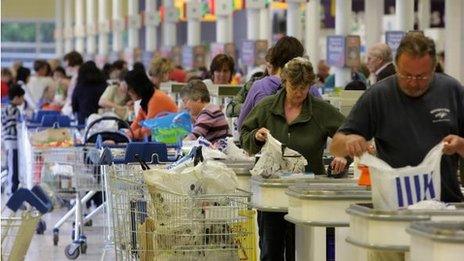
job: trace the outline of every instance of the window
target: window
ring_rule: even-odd
[[[29,67],[31,68],[34,60],[39,59],[48,59],[55,58],[55,53],[54,32],[55,26],[53,21],[38,21],[34,22],[24,21],[3,21],[1,24],[1,67],[10,67],[13,62],[19,60],[23,62],[23,66]]]

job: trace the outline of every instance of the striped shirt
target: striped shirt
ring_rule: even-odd
[[[219,139],[226,138],[227,136],[231,136],[228,123],[226,120],[225,116],[221,109],[218,105],[208,104],[199,114],[195,120],[194,126],[192,132],[188,137],[190,139],[195,139],[202,136],[212,143],[216,142]]]
[[[2,122],[2,139],[6,142],[11,141],[9,142],[17,141],[17,137],[18,135],[17,130],[17,126],[16,126],[20,117],[20,113],[19,109],[15,106],[9,105],[9,106],[2,110],[2,114],[1,118]]]

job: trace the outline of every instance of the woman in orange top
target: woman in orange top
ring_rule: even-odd
[[[141,99],[140,105],[141,107],[134,120],[131,125],[131,129],[134,134],[133,139],[141,140],[145,137],[150,136],[150,130],[141,126],[141,122],[146,119],[155,118],[159,113],[166,112],[177,112],[177,106],[167,94],[159,90],[155,90],[153,83],[149,79],[145,71],[139,70],[133,70],[128,72],[124,78],[128,88],[128,94],[134,101]]]

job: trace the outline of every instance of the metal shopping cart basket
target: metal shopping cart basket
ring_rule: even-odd
[[[2,210],[1,227],[1,243],[2,245],[1,260],[24,260],[34,233],[36,226],[39,221],[41,216],[51,210],[52,206],[51,202],[42,190],[37,185],[30,190],[22,188],[18,189],[11,197],[6,204],[6,208]],[[28,210],[18,212],[24,202],[29,203],[31,207],[36,209],[29,208]],[[6,213],[7,207],[10,213],[7,217]]]
[[[114,234],[116,255],[118,260],[256,260],[255,247],[254,211],[250,209],[250,194],[241,190],[230,194],[202,195],[187,195],[175,193],[157,187],[145,185],[140,167],[128,165],[126,167],[116,166],[115,171],[108,173],[108,192],[111,203],[114,229]]]

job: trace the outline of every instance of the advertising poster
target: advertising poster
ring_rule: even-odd
[[[184,68],[185,69],[192,69],[193,67],[194,54],[193,53],[193,47],[189,46],[184,46],[182,52],[182,65]]]
[[[385,41],[390,48],[391,48],[393,56],[395,56],[396,52],[397,49],[401,41],[405,34],[405,32],[401,31],[386,31],[385,34]]]
[[[205,46],[201,45],[200,45],[193,47],[193,64],[194,68],[198,68],[204,66],[206,66],[206,50]]]
[[[265,64],[265,58],[268,48],[268,44],[267,40],[257,40],[255,44],[255,64],[256,66],[260,65]]]
[[[361,63],[360,52],[361,45],[361,41],[360,36],[356,35],[350,35],[346,36],[346,55],[345,53],[346,60],[345,65],[351,68],[355,67],[356,68],[360,67]]]
[[[329,66],[333,66],[339,68],[340,68],[344,67],[345,63],[345,37],[340,35],[333,35],[327,37],[327,63]]]
[[[241,54],[242,64],[250,66],[253,66],[255,61],[255,41],[251,40],[244,40],[242,43]]]

